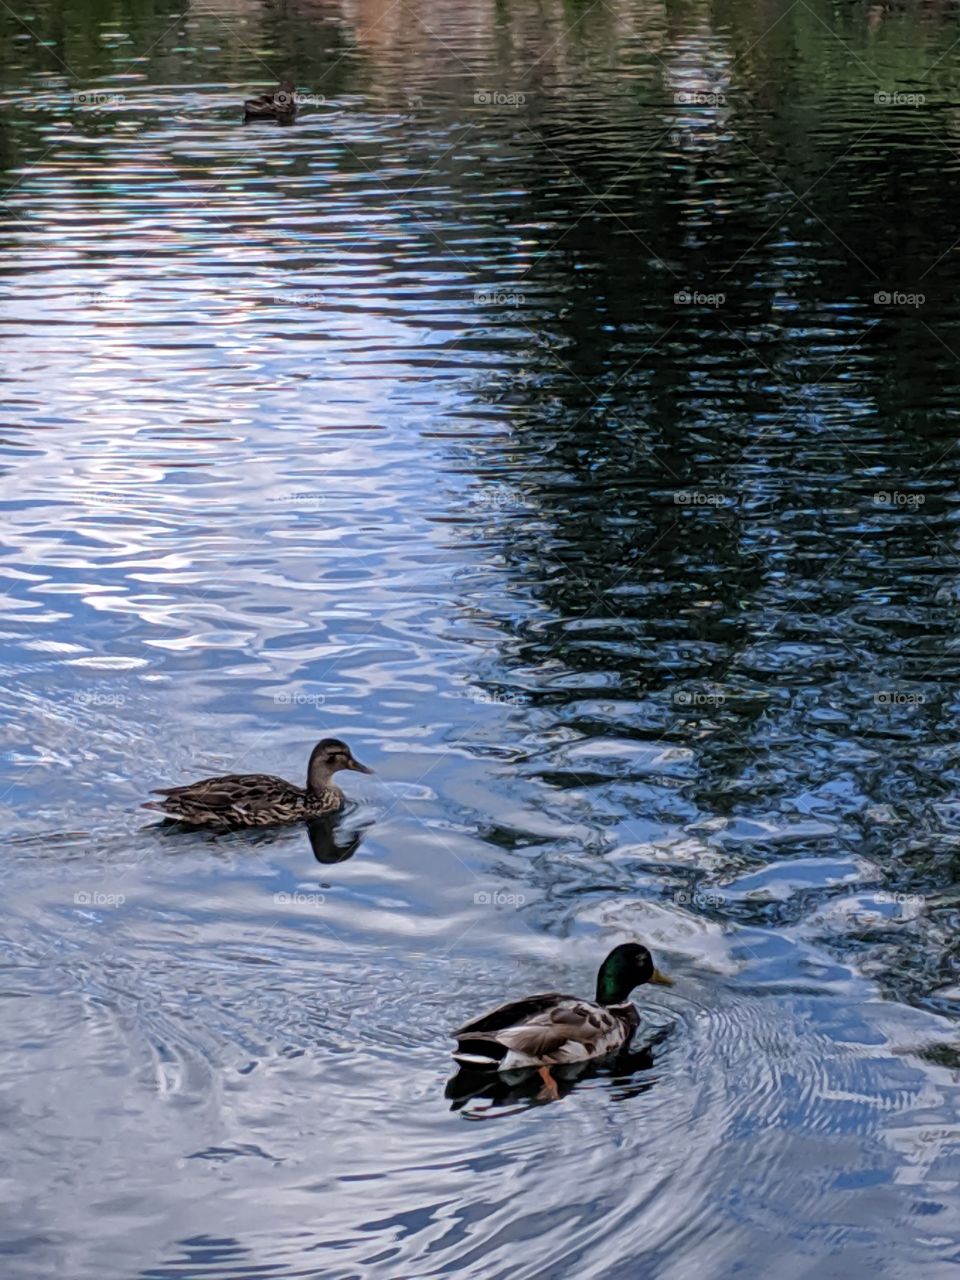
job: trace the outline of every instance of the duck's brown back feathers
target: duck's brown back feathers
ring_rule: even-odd
[[[217,776],[179,787],[158,789],[152,793],[164,796],[162,800],[148,802],[144,807],[160,811],[177,821],[199,826],[222,827],[266,826],[292,822],[334,811],[340,807],[343,798],[339,788],[331,786],[321,791],[306,791],[276,776],[260,774]]]
[[[501,1005],[453,1032],[458,1042],[455,1058],[464,1063],[506,1067],[528,1065],[570,1063],[603,1056],[623,1047],[639,1023],[637,1011],[631,1003],[607,1007],[568,994],[544,993]]]

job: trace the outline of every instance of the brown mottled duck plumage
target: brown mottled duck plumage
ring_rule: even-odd
[[[233,774],[209,778],[187,785],[155,790],[163,799],[146,803],[143,807],[160,811],[169,819],[194,826],[224,829],[289,824],[335,812],[343,805],[343,792],[331,781],[334,771],[345,769],[369,774],[373,771],[356,761],[347,745],[338,739],[328,738],[317,744],[310,757],[306,787],[302,788],[271,774]]]

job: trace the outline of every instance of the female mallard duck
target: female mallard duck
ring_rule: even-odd
[[[296,102],[295,85],[290,81],[286,80],[281,82],[276,91],[244,101],[244,120],[264,119],[284,121],[292,121],[296,113]]]
[[[372,770],[356,761],[347,745],[339,739],[328,738],[319,742],[311,752],[305,790],[273,775],[237,774],[214,777],[183,786],[155,790],[165,799],[145,803],[143,807],[162,811],[170,819],[191,825],[225,829],[286,824],[321,816],[337,811],[344,802],[343,792],[331,781],[334,771],[345,769],[371,774]]]
[[[555,992],[534,995],[501,1005],[459,1028],[453,1034],[459,1043],[453,1056],[461,1065],[473,1069],[507,1071],[535,1067],[544,1082],[544,1096],[556,1099],[559,1095],[550,1067],[605,1057],[626,1047],[639,1024],[640,1016],[628,997],[634,988],[648,982],[672,986],[671,980],[658,971],[647,947],[632,942],[614,947],[599,969],[595,1002]]]

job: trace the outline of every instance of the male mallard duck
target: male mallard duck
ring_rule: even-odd
[[[276,91],[244,101],[244,120],[261,119],[284,120],[289,121],[293,119],[296,113],[296,104],[295,85],[290,81],[286,80],[281,82]]]
[[[629,942],[613,948],[599,969],[595,1002],[555,992],[534,995],[499,1006],[452,1032],[459,1043],[453,1057],[464,1067],[505,1071],[535,1067],[544,1082],[544,1096],[556,1099],[559,1095],[550,1067],[604,1057],[626,1047],[639,1024],[640,1016],[628,997],[634,988],[648,982],[672,986],[671,980],[658,971],[646,946]]]
[[[165,799],[145,803],[143,807],[161,811],[174,820],[192,825],[224,829],[287,824],[331,813],[339,809],[344,801],[343,793],[331,780],[334,771],[345,769],[371,774],[372,770],[356,761],[347,745],[339,739],[327,738],[315,745],[309,760],[306,789],[301,788],[276,776],[259,774],[237,774],[214,777],[183,786],[154,790]]]

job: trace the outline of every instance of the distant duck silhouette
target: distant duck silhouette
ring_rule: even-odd
[[[281,122],[292,122],[296,114],[296,96],[294,83],[284,79],[274,92],[261,95],[244,102],[244,121],[259,120],[271,120]]]

